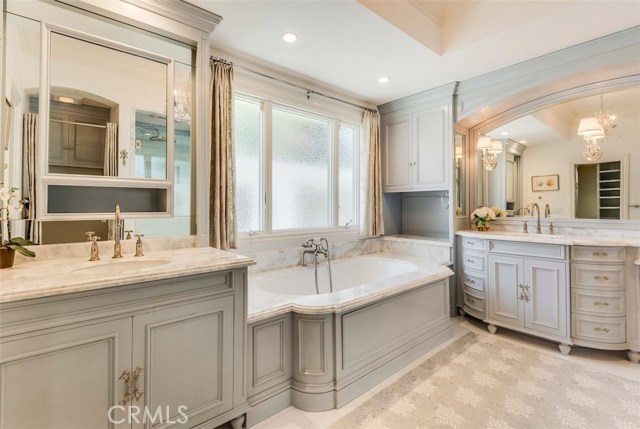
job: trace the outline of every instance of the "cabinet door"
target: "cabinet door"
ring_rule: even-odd
[[[68,124],[60,121],[68,121],[68,115],[60,114],[51,111],[50,116],[51,120],[49,124],[49,165],[66,165],[68,157]]]
[[[385,192],[390,192],[407,190],[411,190],[411,176],[415,166],[412,166],[413,158],[411,151],[411,115],[403,115],[385,120],[382,125],[383,168],[383,186]]]
[[[105,122],[88,117],[75,115],[70,115],[70,122],[75,122],[89,125],[69,125],[69,165],[72,166],[96,168],[103,169],[104,149],[106,134],[106,129],[102,127]],[[97,127],[90,126],[91,124],[98,125]]]
[[[118,378],[131,365],[131,328],[132,318],[121,319],[34,336],[12,341],[4,341],[0,346],[0,359],[2,390],[0,398],[1,428],[58,428],[97,429],[130,427],[123,413],[116,409],[112,415],[114,421],[123,421],[121,425],[109,423],[108,410],[122,399],[126,388],[124,382]]]
[[[162,310],[134,317],[133,326],[133,370],[137,366],[143,369],[139,388],[145,393],[135,405],[146,407],[152,415],[160,409],[165,423],[169,420],[176,421],[183,418],[181,411],[188,416],[188,426],[192,427],[230,410],[233,404],[233,300],[233,295]],[[143,427],[148,428],[154,426],[153,421],[147,420]]]
[[[489,255],[488,314],[488,319],[507,323],[519,326],[524,326],[524,300],[520,299],[522,290],[520,286],[524,283],[523,268],[523,258],[498,255]]]
[[[567,328],[568,308],[566,270],[566,262],[524,259],[524,283],[529,301],[526,302],[526,312],[525,327],[538,331],[567,338],[569,333]]]
[[[413,169],[414,181],[413,189],[418,190],[446,189],[448,185],[448,174],[451,161],[448,155],[450,144],[448,126],[448,106],[444,105],[417,112],[413,114],[414,151],[416,164]]]

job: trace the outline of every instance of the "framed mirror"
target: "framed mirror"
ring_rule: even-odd
[[[466,163],[467,155],[467,135],[460,131],[456,130],[454,137],[454,178],[455,208],[455,212],[456,216],[466,216],[467,194],[466,175],[467,167]]]
[[[192,139],[193,90],[195,51],[194,47],[103,18],[85,15],[44,2],[37,9],[24,7],[23,2],[9,0],[4,11],[4,80],[3,95],[13,105],[4,153],[4,186],[18,186],[27,203],[21,217],[27,220],[15,221],[15,231],[43,244],[84,241],[89,222],[96,231],[105,231],[104,240],[108,239],[109,224],[113,217],[113,201],[126,201],[128,197],[120,191],[142,192],[150,205],[141,208],[133,204],[120,204],[126,228],[152,237],[187,236],[195,233],[195,175],[191,167],[195,151]],[[136,141],[144,131],[135,125],[143,119],[158,129],[157,137],[146,141],[153,146],[137,148]],[[87,200],[76,196],[78,189],[103,191],[104,208],[87,206]],[[109,150],[109,123],[113,129],[113,148]],[[112,157],[111,170],[105,163],[110,153]]]
[[[640,86],[635,84],[566,101],[528,114],[488,130],[484,134],[501,143],[503,151],[494,155],[496,159],[495,167],[484,165],[480,159],[482,155],[478,152],[477,178],[478,204],[501,207],[510,216],[527,215],[525,208],[533,203],[543,206],[549,203],[552,218],[563,218],[640,220],[640,171],[634,168],[626,169],[625,165],[640,165],[640,147],[637,136],[640,132]],[[602,122],[603,136],[596,138],[600,159],[591,159],[586,152],[588,142],[583,135],[577,135],[582,118],[597,118]],[[618,184],[609,191],[604,190],[614,182]],[[614,168],[610,162],[617,162],[620,168]],[[613,188],[618,188],[618,194],[612,196]],[[610,208],[613,203],[617,209]]]

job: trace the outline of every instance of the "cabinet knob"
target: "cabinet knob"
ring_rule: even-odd
[[[611,331],[607,328],[595,327],[592,329],[596,332],[601,332],[608,333]]]
[[[472,264],[475,264],[475,261],[470,259],[467,259],[466,261]]]
[[[475,284],[475,281],[472,279],[468,279],[468,283],[473,284]]]
[[[608,252],[601,252],[595,251],[591,254],[596,257],[606,257],[608,256]]]
[[[594,301],[593,304],[595,306],[601,306],[608,307],[610,305],[609,302],[603,301]]]

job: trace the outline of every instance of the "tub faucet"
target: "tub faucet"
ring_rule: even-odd
[[[314,255],[314,261],[316,266],[319,264],[318,255],[322,255],[326,258],[329,258],[329,249],[328,242],[326,238],[312,238],[303,243],[302,247],[306,249],[303,252],[303,263],[302,265],[306,267],[306,255],[309,254]]]
[[[114,233],[114,254],[112,258],[116,259],[117,258],[122,258],[120,238],[120,211],[119,204],[116,204],[115,209]]]
[[[534,210],[537,214],[537,219],[536,230],[536,234],[541,234],[540,215],[540,211],[539,207],[537,203],[534,203],[532,206],[531,213],[532,217],[534,214]]]

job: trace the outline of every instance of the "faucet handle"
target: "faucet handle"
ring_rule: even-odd
[[[524,221],[524,223],[522,233],[524,233],[528,234],[528,228],[527,221]]]
[[[89,231],[85,232],[85,234],[88,242],[92,241],[92,238],[95,234],[96,233],[92,231]]]
[[[135,235],[137,238],[135,246],[135,255],[133,255],[137,257],[141,256],[145,256],[144,255],[142,251],[142,240],[141,238],[145,235],[141,234],[135,234]]]
[[[126,234],[126,239],[132,239],[131,232],[132,234],[133,230],[125,230]]]

